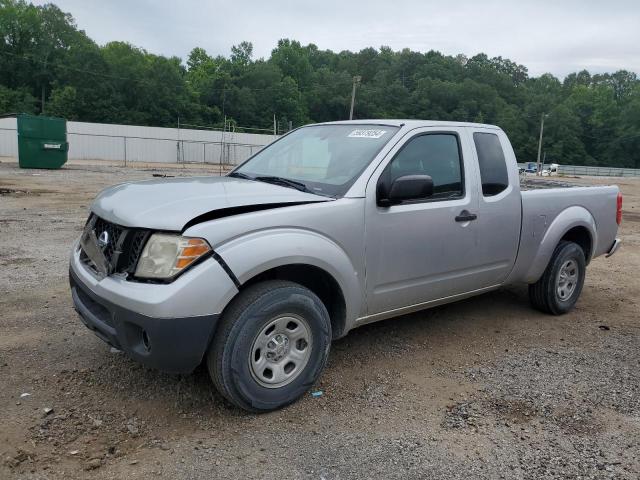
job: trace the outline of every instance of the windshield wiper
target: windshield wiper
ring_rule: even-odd
[[[232,172],[227,175],[227,176],[232,177],[241,178],[243,179],[254,180],[254,178],[244,173],[240,172]]]
[[[310,190],[304,183],[289,179],[281,177],[275,176],[255,176],[254,180],[266,182],[297,189],[297,190],[310,193],[317,193]]]
[[[272,176],[259,176],[253,177],[241,172],[230,172],[227,176],[257,181],[261,181],[266,183],[270,183],[296,189],[300,191],[326,197],[335,198],[331,195],[309,189],[304,183],[282,177]]]

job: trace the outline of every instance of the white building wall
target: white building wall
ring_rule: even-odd
[[[0,118],[0,157],[4,156],[9,157],[17,157],[18,150],[16,129],[17,127],[17,120],[14,118]]]
[[[152,162],[173,163],[177,162],[198,163],[222,163],[238,164],[273,141],[276,137],[272,135],[226,132],[217,131],[122,125],[76,122],[67,122],[67,137],[69,144],[69,159],[124,161],[126,156],[127,162]],[[0,119],[0,156],[17,157],[16,118]]]

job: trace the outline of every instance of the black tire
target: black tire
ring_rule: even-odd
[[[561,315],[567,313],[575,306],[583,287],[586,270],[585,254],[580,246],[572,242],[566,241],[561,241],[554,251],[548,265],[541,278],[535,283],[529,285],[529,295],[532,306],[542,312],[554,315]],[[571,293],[562,298],[558,290],[558,280],[562,267],[572,260],[576,268],[576,277]]]
[[[326,307],[315,294],[303,286],[289,281],[269,280],[252,285],[238,295],[225,310],[209,351],[207,361],[208,370],[216,387],[223,396],[236,406],[251,412],[265,412],[280,408],[293,402],[307,391],[319,377],[327,361],[332,336],[330,319]],[[254,343],[265,327],[274,319],[287,315],[294,315],[305,320],[305,326],[311,333],[311,344],[305,365],[291,382],[276,388],[263,386],[255,377],[255,372],[250,365]]]

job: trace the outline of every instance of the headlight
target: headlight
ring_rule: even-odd
[[[186,268],[198,259],[211,251],[211,247],[204,239],[183,237],[182,236],[156,233],[149,238],[139,259],[135,274],[137,277],[163,279],[171,278]]]

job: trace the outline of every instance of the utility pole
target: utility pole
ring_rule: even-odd
[[[225,134],[227,126],[227,122],[226,115],[224,117],[224,125],[223,130],[221,134],[220,151],[220,156],[219,160],[220,166],[220,174],[222,174],[222,165],[224,157],[225,143]]]
[[[353,83],[351,101],[349,120],[353,120],[353,115],[355,99],[356,90],[357,84],[358,86],[361,81],[362,77],[360,76],[354,76],[353,79]]]
[[[543,135],[544,124],[544,120],[547,115],[543,113],[542,112],[541,119],[539,141],[537,159],[537,169],[536,173],[539,177],[541,174],[541,164],[540,166],[541,158],[541,151]]]
[[[226,83],[223,87],[222,109],[222,116],[224,117],[224,121],[225,121],[223,130],[226,129],[226,116],[225,112],[226,96]]]
[[[176,143],[177,149],[177,163],[180,163],[181,157],[180,138],[181,138],[180,133],[180,118],[178,115],[177,120],[177,145]]]
[[[45,57],[43,64],[43,78],[41,88],[41,115],[45,115],[45,103],[46,87],[45,83],[47,76],[47,67],[48,53]]]

